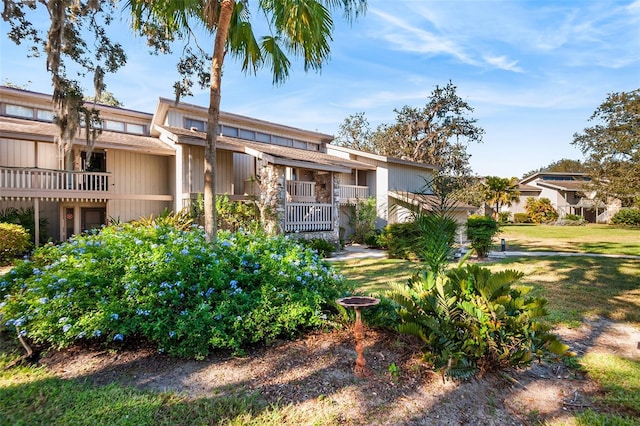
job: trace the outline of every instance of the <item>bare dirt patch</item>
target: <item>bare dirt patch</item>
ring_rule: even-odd
[[[330,424],[427,425],[517,425],[559,421],[571,424],[572,413],[590,408],[598,411],[592,397],[599,390],[593,382],[560,364],[547,363],[535,364],[527,369],[499,374],[488,374],[482,378],[465,382],[443,381],[441,377],[427,370],[419,357],[420,344],[416,340],[381,331],[367,330],[365,340],[365,357],[372,376],[360,379],[353,374],[355,351],[352,333],[346,330],[310,334],[293,341],[282,341],[265,348],[257,348],[244,358],[217,353],[202,361],[174,359],[143,349],[116,352],[75,348],[46,355],[39,361],[60,378],[83,378],[98,386],[113,382],[153,391],[173,391],[190,398],[213,398],[232,392],[257,393],[265,402],[291,406],[308,414],[309,419],[327,418],[329,412]],[[562,329],[557,331],[580,356],[589,351],[608,351],[639,361],[640,331],[633,327],[604,320],[584,324],[580,329]],[[398,366],[396,374],[390,365]]]

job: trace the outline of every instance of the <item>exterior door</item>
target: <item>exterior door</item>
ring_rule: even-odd
[[[89,208],[81,208],[81,224],[82,230],[89,230],[97,228],[99,229],[105,223],[106,215],[106,209],[102,207],[91,207]]]

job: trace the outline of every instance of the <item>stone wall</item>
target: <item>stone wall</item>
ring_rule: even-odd
[[[332,203],[332,173],[328,172],[316,172],[314,178],[315,176],[316,190],[316,202],[321,203]]]
[[[261,191],[258,205],[261,217],[261,222],[268,235],[275,235],[283,233],[284,210],[284,206],[286,194],[285,183],[285,167],[276,165],[269,164],[262,167],[258,172],[259,183]]]

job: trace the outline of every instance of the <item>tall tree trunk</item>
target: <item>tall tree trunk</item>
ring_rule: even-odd
[[[216,189],[215,185],[216,177],[216,144],[220,113],[222,68],[224,60],[226,43],[232,14],[235,4],[235,0],[222,0],[221,8],[216,31],[211,69],[210,98],[209,105],[205,152],[204,179],[204,206],[205,232],[207,241],[215,242],[217,237],[217,229],[215,199]]]

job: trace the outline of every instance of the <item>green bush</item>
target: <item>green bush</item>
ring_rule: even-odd
[[[213,348],[229,348],[237,351],[247,345],[290,336],[305,328],[322,326],[327,313],[335,307],[334,301],[345,293],[345,282],[323,263],[317,254],[291,239],[283,237],[271,238],[260,235],[220,232],[216,246],[206,243],[203,229],[195,227],[188,231],[157,225],[124,224],[77,236],[58,246],[50,244],[36,250],[31,261],[22,261],[0,280],[0,312],[8,327],[37,343],[47,344],[57,348],[67,347],[77,341],[88,341],[113,345],[141,342],[156,345],[159,351],[175,356],[202,358]]]
[[[583,226],[588,223],[582,216],[574,214],[566,214],[563,218],[556,221],[553,225],[560,226]]]
[[[30,236],[26,229],[20,225],[8,223],[0,223],[0,265],[5,264],[12,259],[26,252],[30,246]]]
[[[542,198],[536,199],[533,197],[527,197],[525,208],[530,219],[534,223],[550,223],[558,219],[558,214],[548,198]]]
[[[380,237],[382,234],[382,230],[378,229],[372,229],[366,234],[364,242],[368,247],[373,248],[379,248],[383,247],[380,241],[379,242]]]
[[[357,200],[356,204],[351,207],[351,211],[349,215],[349,224],[353,230],[352,241],[355,243],[365,243],[365,239],[369,232],[375,229],[375,220],[377,215],[375,198],[369,197],[370,198]]]
[[[515,213],[514,216],[514,223],[531,223],[531,221],[527,213]]]
[[[640,226],[640,209],[636,208],[622,208],[612,217],[611,222],[613,224],[619,225],[636,226]]]
[[[498,223],[490,217],[478,215],[472,215],[468,217],[466,227],[466,233],[467,237],[470,241],[471,246],[477,253],[478,257],[483,258],[487,256],[491,248],[493,239],[498,232]]]
[[[498,222],[501,224],[505,224],[509,222],[511,217],[511,212],[506,211],[502,211],[498,213]]]
[[[477,265],[459,266],[444,274],[425,270],[414,276],[406,285],[396,284],[385,295],[395,303],[400,322],[396,329],[401,333],[417,336],[424,342],[424,359],[433,368],[448,377],[465,379],[486,371],[515,366],[526,366],[535,358],[567,354],[568,348],[554,335],[549,332],[550,327],[540,320],[548,313],[545,308],[546,300],[527,296],[530,287],[514,285],[524,276],[520,271],[508,270],[494,273]]]
[[[300,241],[307,247],[317,252],[319,256],[324,258],[330,256],[336,249],[335,245],[328,241],[324,239],[320,238],[314,238],[309,240],[305,240],[301,239]]]
[[[18,209],[11,207],[0,211],[0,223],[11,223],[20,225],[27,230],[30,236],[30,241],[34,241],[35,237],[35,212],[33,208],[22,208]],[[48,231],[48,226],[49,222],[47,218],[40,217],[39,222],[39,242],[43,243],[47,242],[49,238]]]
[[[379,244],[388,250],[387,254],[390,258],[411,259],[418,259],[418,251],[416,245],[416,241],[419,237],[419,230],[414,222],[407,222],[405,223],[396,223],[387,225],[379,238]]]
[[[253,201],[230,201],[228,194],[216,196],[216,216],[218,228],[235,232],[242,229],[243,230],[257,231],[259,228],[259,223],[260,213],[257,204]],[[189,210],[189,215],[194,222],[200,225],[204,225],[204,201],[203,196],[200,192],[196,199],[192,203]]]

